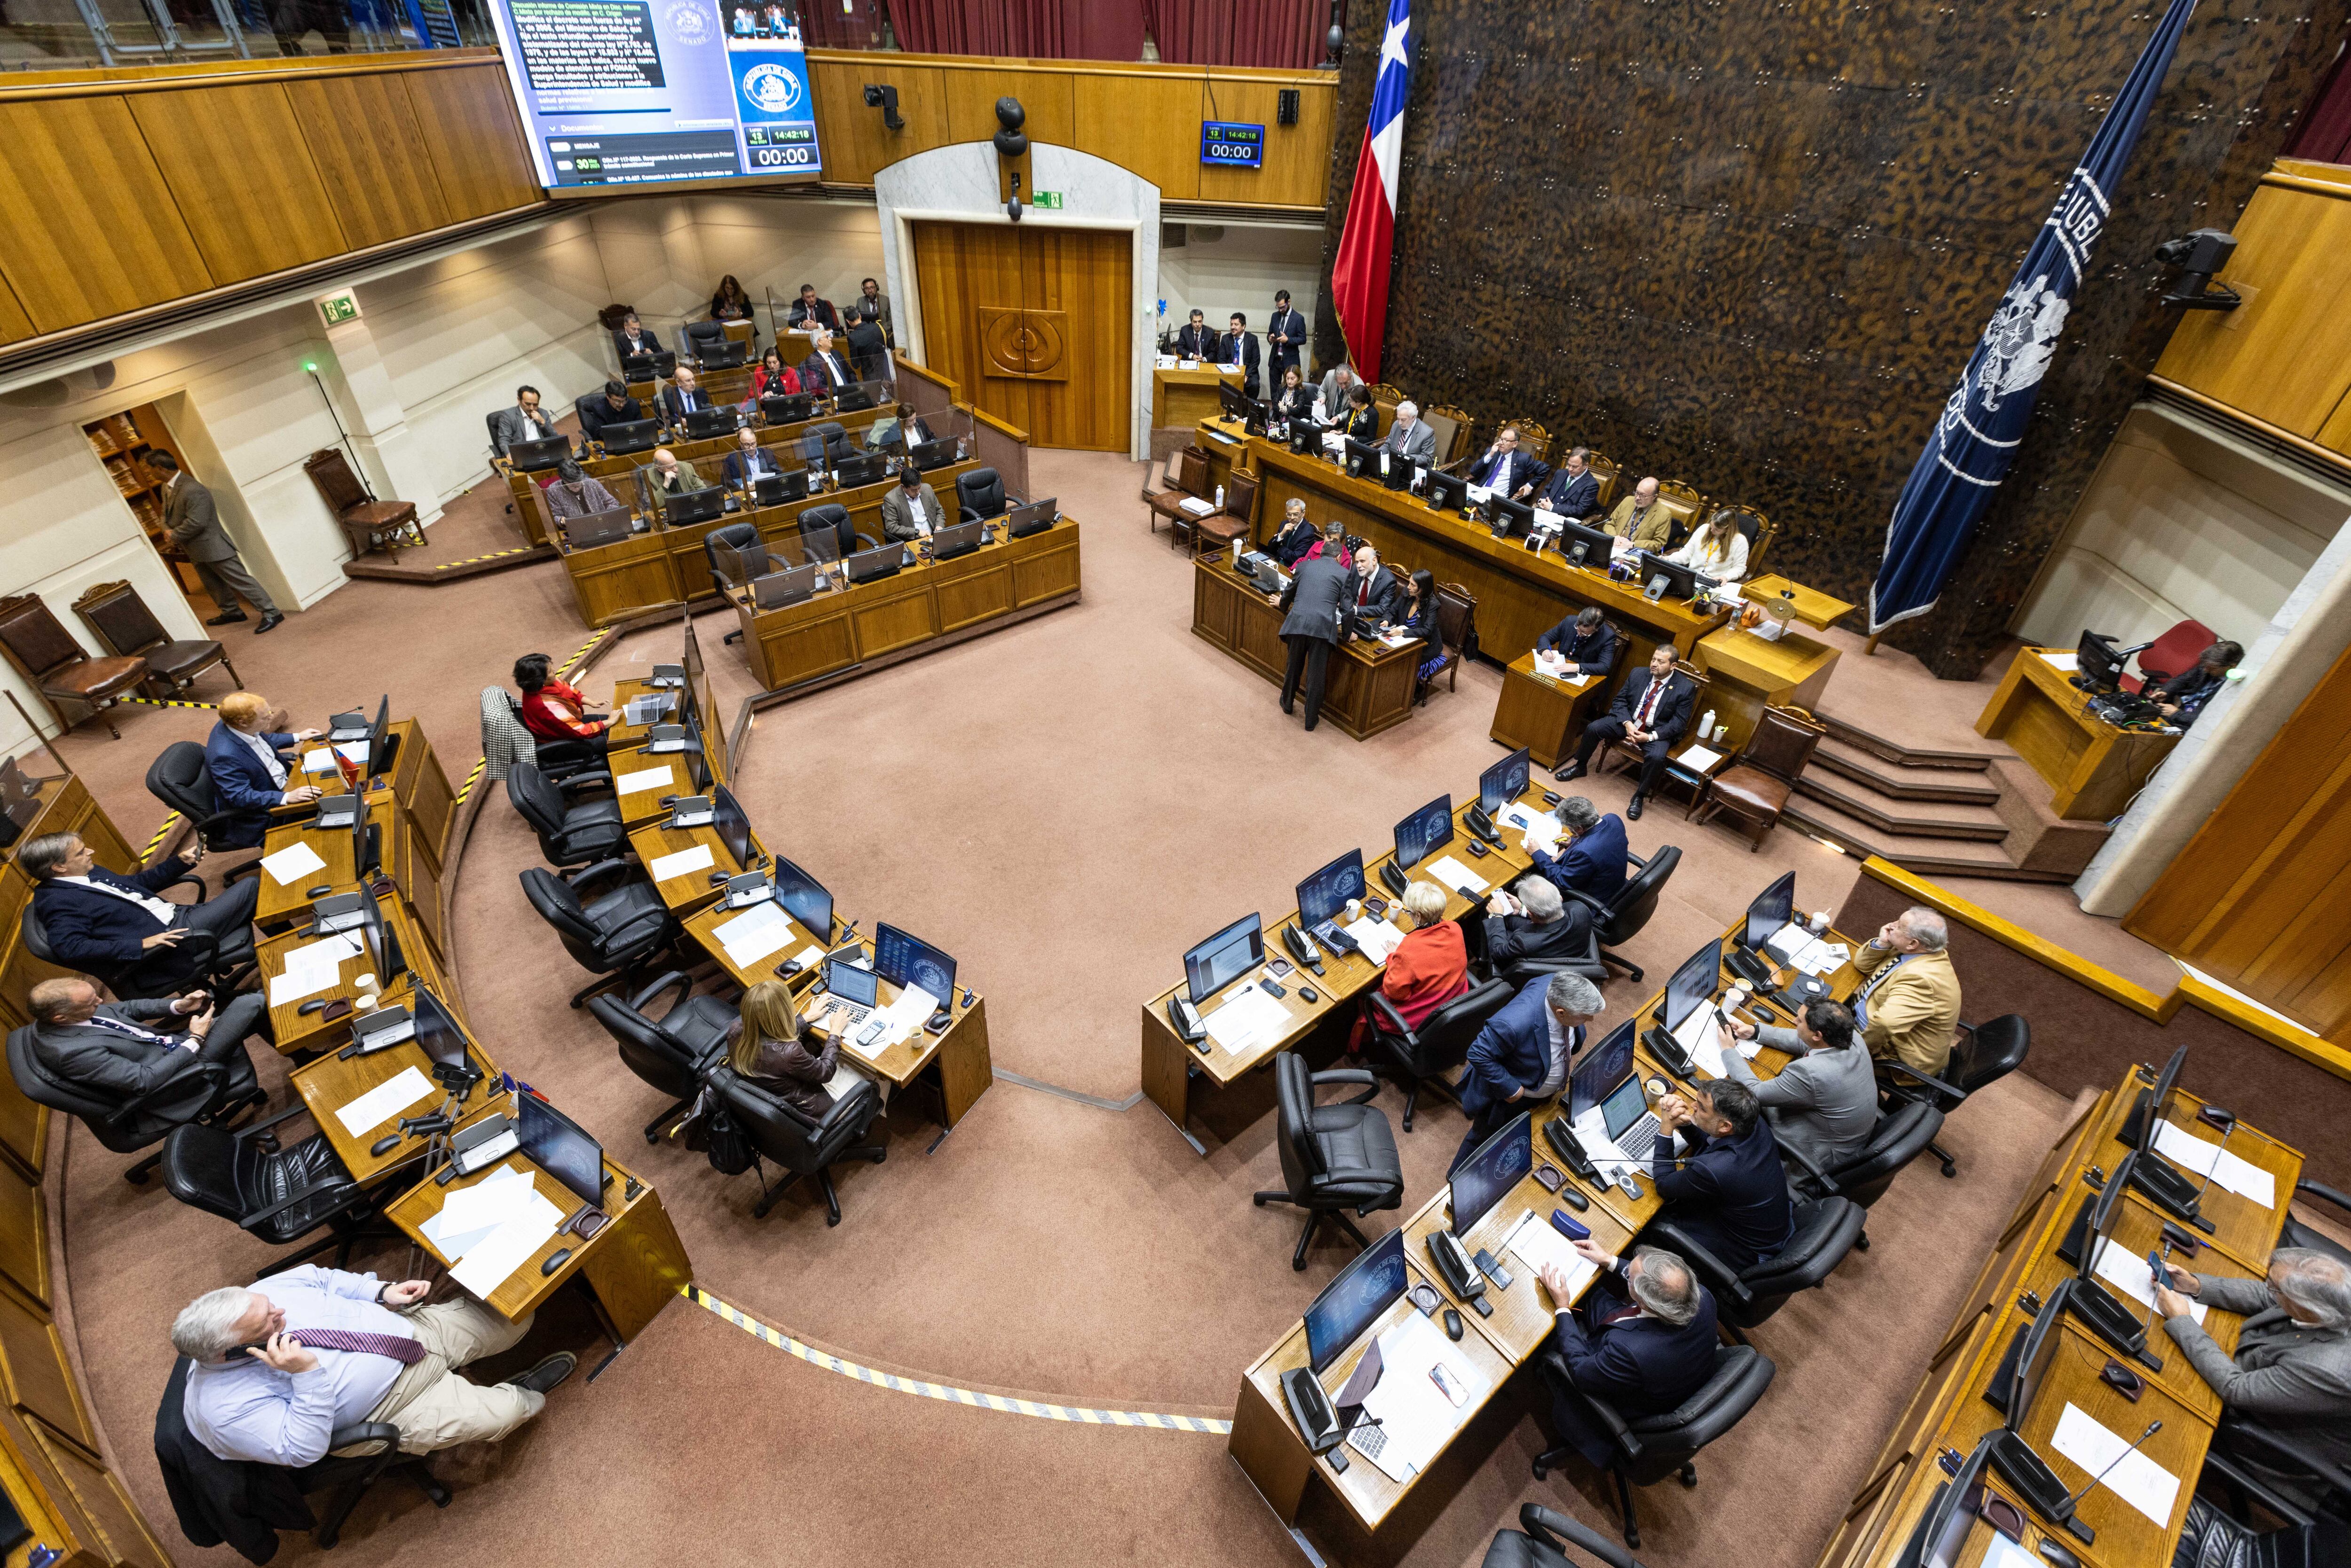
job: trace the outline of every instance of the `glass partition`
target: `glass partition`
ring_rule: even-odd
[[[264,58],[463,47],[496,47],[485,0],[17,0],[0,8],[0,70],[60,70],[199,62],[222,58]]]

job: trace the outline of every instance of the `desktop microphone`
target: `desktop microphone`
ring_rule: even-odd
[[[2159,1418],[2151,1421],[2138,1437],[2102,1470],[2067,1498],[2064,1510],[2070,1515],[2077,1502],[2126,1457],[2162,1427],[2163,1423]]]
[[[2215,1154],[2191,1204],[2200,1212],[2200,1201],[2216,1176],[2220,1158],[2239,1124],[2232,1117],[2223,1132],[2223,1135],[2216,1149]]]

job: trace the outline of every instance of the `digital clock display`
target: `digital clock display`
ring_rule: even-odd
[[[1259,124],[1211,121],[1203,123],[1200,161],[1203,164],[1252,169],[1261,167],[1264,149],[1264,125]]]

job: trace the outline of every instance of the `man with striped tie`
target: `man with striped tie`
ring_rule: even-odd
[[[400,1428],[402,1451],[420,1455],[462,1443],[500,1439],[539,1412],[548,1395],[577,1364],[571,1352],[556,1353],[508,1382],[485,1387],[458,1375],[456,1368],[511,1348],[528,1332],[531,1318],[512,1323],[469,1297],[423,1306],[429,1282],[380,1282],[374,1275],[303,1266],[266,1279],[267,1290],[225,1287],[200,1296],[181,1312],[171,1329],[173,1346],[193,1362],[183,1396],[184,1419],[191,1434],[220,1458],[299,1468],[325,1457],[333,1430],[367,1421],[389,1422]]]

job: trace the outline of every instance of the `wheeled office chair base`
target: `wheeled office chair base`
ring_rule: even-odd
[[[144,1185],[148,1177],[160,1165],[163,1154],[160,1150],[135,1163],[124,1172],[124,1178],[133,1186]]]
[[[1640,1542],[1633,1489],[1623,1471],[1612,1464],[1607,1470],[1614,1483],[1624,1523],[1622,1532],[1628,1548],[1638,1549]],[[1551,1469],[1570,1458],[1581,1458],[1575,1448],[1564,1446],[1543,1452],[1531,1462],[1532,1476],[1539,1481],[1547,1479]],[[1685,1488],[1694,1488],[1698,1484],[1694,1463],[1684,1463],[1677,1471],[1677,1478]]]
[[[1301,1271],[1305,1269],[1308,1251],[1321,1224],[1327,1219],[1338,1225],[1360,1249],[1367,1249],[1370,1244],[1361,1231],[1342,1211],[1334,1210],[1309,1210],[1305,1226],[1293,1254],[1292,1264],[1293,1270]],[[1269,1202],[1290,1203],[1294,1201],[1286,1190],[1259,1191],[1253,1195],[1253,1206],[1262,1207]]]
[[[724,643],[733,643],[741,642],[743,635],[742,632],[738,630],[726,633],[722,640]]]
[[[1956,1177],[1956,1164],[1953,1156],[1940,1147],[1938,1144],[1929,1142],[1928,1152],[1934,1155],[1940,1163],[1941,1174],[1946,1179]]]
[[[768,1186],[764,1173],[764,1163],[755,1155],[754,1167],[761,1181],[762,1196],[753,1208],[754,1218],[764,1218],[773,1207],[774,1203],[802,1178],[798,1174],[771,1188]],[[813,1173],[827,1207],[827,1225],[833,1228],[841,1222],[841,1213],[837,1192],[827,1166]],[[886,1162],[886,1145],[854,1145],[841,1151],[835,1160],[854,1156],[865,1158],[876,1165]]]
[[[693,1109],[694,1100],[682,1100],[673,1103],[645,1125],[643,1134],[648,1145],[657,1145],[664,1129],[669,1127]]]

